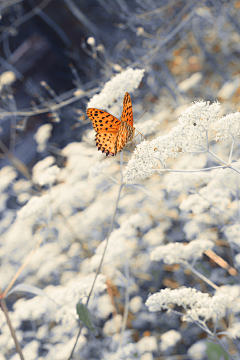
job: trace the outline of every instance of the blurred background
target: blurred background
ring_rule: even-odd
[[[106,237],[113,214],[120,182],[119,156],[108,158],[96,150],[91,122],[85,114],[89,99],[100,92],[108,81],[128,68],[146,70],[138,89],[131,93],[135,121],[147,110],[137,125],[153,120],[154,136],[166,134],[175,125],[180,114],[195,100],[220,101],[223,114],[240,110],[240,1],[211,0],[207,1],[155,0],[0,0],[1,25],[0,30],[0,137],[0,248],[1,256],[0,279],[3,292],[34,248],[34,259],[22,272],[15,285],[23,283],[48,292],[50,298],[59,300],[63,303],[60,316],[47,298],[30,294],[24,289],[8,298],[7,304],[22,347],[33,346],[35,350],[25,359],[67,359],[78,330],[75,308],[80,296],[76,291],[86,291],[91,283],[98,249]],[[212,294],[213,290],[189,272],[182,270],[179,265],[169,266],[150,261],[150,253],[156,246],[180,241],[184,243],[203,236],[216,242],[216,252],[233,267],[232,254],[222,228],[235,221],[239,223],[239,187],[234,191],[227,170],[222,170],[223,186],[213,186],[219,189],[218,199],[223,200],[227,185],[231,188],[219,212],[211,188],[206,195],[213,205],[195,214],[192,210],[181,210],[181,201],[195,193],[218,175],[203,172],[196,179],[187,174],[185,178],[172,173],[165,179],[156,174],[149,179],[124,186],[114,224],[111,271],[107,270],[98,293],[104,293],[97,306],[93,300],[92,312],[100,335],[95,338],[85,330],[86,349],[83,356],[81,347],[75,358],[102,358],[113,359],[119,345],[114,335],[119,335],[125,304],[125,290],[129,285],[130,311],[123,344],[149,339],[155,342],[148,348],[163,359],[164,351],[156,348],[161,335],[176,328],[183,337],[180,345],[174,348],[176,340],[166,354],[183,354],[179,359],[195,358],[185,356],[188,349],[198,341],[205,340],[207,335],[200,329],[187,325],[176,316],[172,320],[165,311],[160,316],[149,312],[144,304],[149,294],[166,287],[175,289],[186,285]],[[199,268],[219,286],[226,284],[237,284],[227,271],[204,255]],[[0,348],[4,349],[6,358],[16,360],[14,346],[4,316],[0,312]],[[197,155],[193,161],[190,155],[183,161],[169,160],[177,169],[209,167],[217,164],[207,160],[206,154]],[[52,124],[52,133],[46,148],[39,153],[34,136],[42,124]],[[50,191],[38,179],[56,161],[58,172]],[[123,280],[124,262],[128,256],[131,280],[127,286]],[[126,253],[115,262],[114,255],[126,243]],[[225,143],[221,143],[223,155],[227,158],[229,151]],[[70,325],[64,323],[68,311],[72,317]],[[124,149],[124,162],[130,158],[131,153]],[[239,147],[236,142],[235,158],[239,157]],[[222,326],[223,331],[227,329],[227,321]],[[35,176],[30,173],[35,164]],[[91,172],[97,175],[91,179]],[[154,359],[146,356],[143,360]]]

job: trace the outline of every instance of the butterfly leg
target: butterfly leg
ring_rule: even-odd
[[[130,149],[129,148],[127,145],[126,148],[134,154],[134,152]]]
[[[140,134],[146,141],[147,139],[142,133],[137,130],[138,134]],[[136,136],[137,136],[137,135],[136,134]]]
[[[136,141],[136,140],[132,139],[132,140],[135,145],[136,146],[140,144]]]

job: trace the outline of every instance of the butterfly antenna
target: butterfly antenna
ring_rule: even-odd
[[[146,109],[144,112],[140,117],[135,123],[143,117],[143,116],[147,111]]]

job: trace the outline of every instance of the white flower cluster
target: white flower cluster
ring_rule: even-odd
[[[167,192],[178,192],[187,191],[187,192],[195,190],[207,185],[212,178],[212,173],[213,172],[209,171],[208,172],[204,172],[184,173],[168,173],[164,178],[164,183],[166,186]]]
[[[91,108],[108,109],[108,107],[112,105],[114,101],[119,99],[123,99],[124,95],[125,95],[126,91],[131,92],[136,89],[139,85],[144,75],[145,70],[129,68],[116,76],[106,83],[102,90],[99,94],[93,96],[89,102],[86,108]]]
[[[215,122],[218,118],[220,110],[220,104],[216,102],[211,105],[207,102],[201,101],[195,103],[186,110],[179,119],[180,124],[172,129],[169,134],[157,138],[151,141],[145,141],[138,145],[133,155],[125,169],[124,176],[124,180],[127,182],[139,178],[143,179],[150,176],[155,172],[161,172],[161,168],[164,168],[168,158],[175,158],[184,153],[197,153],[200,151],[204,150],[203,139],[206,135],[211,123]]]
[[[205,359],[206,351],[206,342],[204,340],[200,340],[195,343],[189,348],[187,352],[190,358],[190,359],[195,360],[201,360]]]
[[[210,105],[210,102],[200,101],[195,103],[186,110],[179,119],[180,124],[186,126],[193,125],[196,129],[197,130],[202,133],[208,131],[211,123],[215,122],[218,118],[220,110],[220,105],[218,102],[214,102],[214,103]]]
[[[15,80],[16,82],[16,75],[11,71],[7,71],[3,72],[0,76],[0,91],[2,90],[4,86],[12,84]]]
[[[95,178],[102,174],[106,173],[106,171],[109,167],[109,163],[105,161],[97,161],[91,168],[90,166],[89,173],[89,177],[91,178]]]
[[[237,112],[230,114],[227,115],[218,120],[212,129],[216,130],[216,134],[214,138],[214,140],[218,141],[219,140],[225,140],[229,138],[230,137],[234,139],[239,136],[240,136],[240,114],[237,110]]]
[[[141,339],[136,343],[129,343],[124,346],[117,351],[117,352],[112,355],[114,356],[109,357],[109,355],[104,357],[113,360],[129,360],[140,359],[140,355],[142,360],[143,359],[153,359],[152,352],[157,351],[158,349],[157,341],[155,337],[154,336],[150,336],[148,337],[144,337]]]
[[[198,321],[200,322],[209,320],[210,318],[218,320],[225,316],[226,309],[234,299],[226,294],[221,294],[210,297],[208,293],[203,293],[192,288],[183,288],[172,290],[167,288],[162,290],[161,291],[150,296],[149,297],[146,302],[146,305],[149,309],[149,311],[154,312],[162,310],[170,310],[169,304],[173,304],[178,306],[182,306],[185,310],[185,314],[181,316],[183,321],[191,322]]]
[[[110,270],[112,268],[122,267],[123,263],[123,259],[129,259],[133,257],[135,246],[137,240],[137,236],[139,229],[143,229],[148,223],[148,216],[145,214],[134,214],[124,221],[122,225],[117,229],[112,232],[109,238],[107,250],[104,259],[104,266],[107,267],[101,271],[108,271],[107,274],[109,278],[111,277]],[[99,264],[106,244],[106,240],[100,243],[90,261],[91,269],[93,271],[97,268]]]
[[[35,296],[34,298],[26,300],[22,299],[18,300],[14,305],[14,321],[24,320],[27,318],[31,321],[42,319],[41,321],[56,321],[57,323],[61,323],[75,325],[77,317],[76,310],[76,305],[80,298],[84,303],[92,285],[95,275],[94,273],[86,275],[79,275],[74,279],[73,279],[66,285],[58,287],[50,285],[44,289],[46,296]],[[94,288],[94,295],[97,299],[106,289],[106,278],[103,274],[99,274],[96,281],[96,285]],[[91,307],[91,301],[90,303],[90,309]]]
[[[152,252],[150,258],[153,261],[158,261],[162,260],[166,264],[173,264],[178,263],[182,261],[190,261],[191,259],[195,259],[201,257],[204,252],[209,249],[212,249],[214,245],[214,242],[207,240],[202,239],[200,240],[192,240],[189,244],[185,245],[181,243],[174,243],[156,247]]]
[[[128,359],[130,360],[138,358],[139,355],[138,350],[135,343],[129,343],[121,348],[118,352],[114,354],[111,360],[123,360]]]
[[[47,185],[51,185],[55,182],[60,171],[60,170],[57,165],[51,166],[55,161],[54,157],[50,156],[49,156],[44,159],[45,160],[40,161],[34,166],[32,171],[33,173],[33,182],[40,185],[40,186]]]
[[[202,213],[208,209],[213,205],[218,209],[224,211],[230,203],[231,201],[230,195],[228,189],[224,190],[220,188],[214,188],[207,186],[200,190],[199,194],[195,194],[189,195],[187,199],[183,200],[180,206],[180,210],[191,211],[195,214],[199,214]]]
[[[230,242],[234,243],[240,247],[240,225],[239,223],[235,223],[235,224],[228,226],[224,232],[229,242]]]
[[[161,336],[160,349],[161,351],[165,351],[170,347],[172,347],[176,345],[182,338],[182,336],[178,331],[174,330],[169,330],[171,331],[168,331]]]
[[[39,152],[43,152],[46,148],[48,140],[51,136],[51,132],[53,127],[52,124],[45,124],[41,126],[40,126],[34,136],[34,138],[38,145],[37,147],[37,151]]]
[[[15,171],[14,167],[10,166],[4,166],[0,171],[0,192],[3,192],[7,190],[8,186],[10,186],[13,182],[17,176],[17,172]]]

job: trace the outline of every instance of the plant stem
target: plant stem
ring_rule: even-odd
[[[122,346],[123,338],[123,336],[127,323],[127,321],[129,310],[129,268],[128,261],[126,258],[125,263],[125,276],[127,280],[126,282],[125,299],[124,314],[122,323],[120,339],[118,349],[119,351]]]
[[[121,182],[115,207],[114,211],[110,225],[106,239],[106,243],[105,246],[100,263],[98,268],[92,285],[87,299],[86,306],[87,307],[94,288],[96,281],[97,277],[100,272],[103,262],[107,248],[110,235],[112,231],[113,225],[115,218],[121,193],[121,191],[124,185],[123,182],[123,177],[122,173],[123,167],[123,160],[122,151],[121,154],[120,160],[121,168]],[[72,357],[82,330],[83,324],[81,324],[79,328],[79,330],[73,348],[69,357],[68,360],[70,360]]]
[[[13,339],[16,347],[16,349],[19,355],[21,360],[24,360],[24,358],[21,347],[17,339],[16,334],[13,327],[9,316],[8,311],[5,300],[4,299],[1,290],[0,291],[0,296],[1,294],[0,300],[0,304],[3,311],[5,315],[6,319],[8,325]]]

